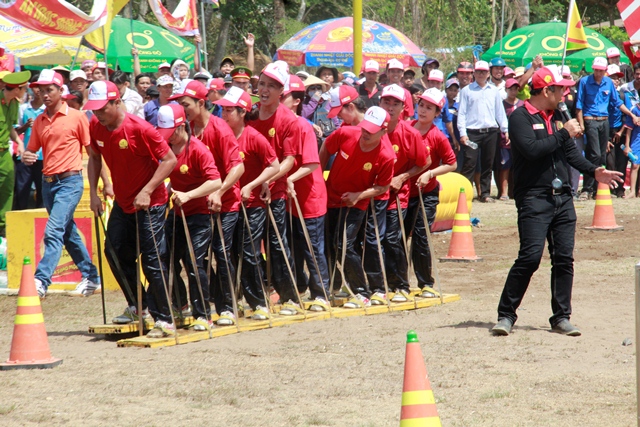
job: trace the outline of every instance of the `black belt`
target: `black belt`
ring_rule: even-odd
[[[490,127],[492,128],[473,129],[469,129],[467,130],[468,132],[487,133],[498,130],[498,128],[494,127]]]
[[[78,171],[69,171],[58,174],[53,175],[43,176],[44,181],[48,183],[51,183],[61,181],[69,177],[77,175],[82,175],[82,170]]]
[[[584,120],[601,121],[608,120],[608,116],[588,116],[584,117]]]

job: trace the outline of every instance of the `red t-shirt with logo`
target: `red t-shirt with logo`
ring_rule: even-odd
[[[111,132],[97,120],[94,115],[90,124],[91,147],[102,155],[111,173],[116,201],[125,213],[136,213],[133,203],[136,196],[151,179],[159,166],[159,160],[165,157],[170,150],[169,146],[152,125],[143,119],[125,112],[124,122],[116,129]],[[168,199],[166,187],[161,184],[151,193],[150,202],[150,207],[166,204]]]
[[[212,154],[217,168],[223,182],[232,168],[242,163],[240,156],[238,143],[233,132],[226,122],[217,116],[210,115],[209,120],[199,139],[208,147]],[[221,212],[234,212],[240,210],[240,186],[238,181],[236,184],[225,192],[221,199],[222,205]],[[193,130],[193,123],[191,127]]]
[[[404,173],[416,166],[424,167],[427,163],[427,150],[419,132],[411,126],[408,122],[400,120],[393,131],[387,134],[389,138],[396,156],[396,162],[394,166],[394,176]],[[410,179],[405,181],[397,194],[402,208],[405,210],[408,206],[410,187]],[[396,197],[396,193],[391,191],[387,209],[397,209]]]
[[[174,169],[170,175],[172,189],[182,192],[187,192],[197,188],[207,181],[220,179],[220,175],[215,165],[215,162],[211,153],[203,143],[195,137],[191,137],[190,141],[186,145],[180,153],[176,155],[177,163]],[[206,195],[202,197],[190,200],[182,206],[182,209],[175,209],[180,215],[183,211],[185,216],[197,214],[210,214]]]
[[[326,185],[324,180],[322,168],[318,166],[313,172],[298,180],[294,184],[297,199],[299,203],[303,218],[317,218],[327,213],[327,194]],[[302,165],[309,164],[319,164],[320,162],[316,136],[312,126],[304,117],[297,117],[301,133],[299,152],[295,157],[295,163],[288,175],[295,173]],[[298,217],[298,210],[293,204],[291,207],[293,215]]]
[[[433,124],[430,129],[423,135],[421,135],[422,140],[431,158],[431,163],[427,170],[431,170],[443,164],[451,165],[456,162],[456,156],[447,137]],[[419,194],[416,184],[417,180],[420,174],[411,179],[410,191],[410,198],[417,197]],[[436,178],[432,178],[422,190],[423,194],[433,190],[438,186],[438,182]],[[417,120],[411,121],[411,126],[414,126]]]
[[[241,188],[257,178],[263,171],[267,167],[277,160],[274,150],[265,137],[252,127],[246,126],[238,141],[240,150],[240,156],[244,164],[245,170],[240,179]],[[245,203],[246,208],[259,207],[266,207],[265,203],[260,199],[261,186],[257,186],[252,190],[250,198]]]
[[[254,128],[266,138],[272,146],[280,163],[288,156],[294,156],[298,154],[298,148],[300,145],[300,128],[297,121],[296,115],[284,105],[280,104],[274,114],[266,120],[252,120],[248,124]],[[286,198],[286,192],[287,184],[285,175],[272,184],[270,188],[272,200]]]
[[[327,182],[328,208],[334,208],[345,207],[340,197],[347,192],[361,192],[371,188],[375,185],[380,186],[389,185],[393,176],[395,157],[393,150],[387,136],[383,135],[381,142],[372,151],[364,152],[360,147],[361,128],[353,126],[343,126],[331,134],[325,141],[325,147],[329,154],[337,153],[329,174]],[[365,199],[358,202],[354,207],[361,210],[366,210],[371,201]]]

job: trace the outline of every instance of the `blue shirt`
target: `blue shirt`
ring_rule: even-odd
[[[576,105],[576,110],[582,110],[583,117],[609,117],[609,106],[619,108],[622,104],[622,102],[617,94],[613,81],[608,77],[604,76],[599,84],[595,82],[593,74],[581,79],[579,83]]]
[[[457,126],[461,137],[467,136],[467,129],[478,129],[495,128],[499,127],[502,132],[508,133],[508,122],[502,102],[502,98],[497,88],[493,85],[487,83],[484,87],[480,87],[477,82],[473,82],[461,90],[459,94],[459,98],[458,121]]]
[[[446,124],[453,122],[453,114],[449,111],[448,100],[445,96],[445,103],[442,109],[440,114],[434,118],[433,124],[448,138],[450,138]]]
[[[631,104],[632,108],[634,106],[640,102],[640,96],[635,88],[634,83],[633,81],[630,82],[625,84],[620,87],[619,92],[622,93],[628,94]]]
[[[616,128],[614,129],[620,128],[623,124],[623,115],[620,109],[613,107],[610,104],[608,109],[609,117],[609,124],[610,128]],[[630,93],[626,92],[624,94],[624,99],[622,93],[617,93],[623,100],[624,105],[630,110],[632,109]]]
[[[451,113],[452,119],[452,123],[455,136],[458,141],[460,137],[459,131],[457,125],[457,118],[459,106],[459,102],[458,101],[454,101],[453,105],[448,108],[450,115]],[[448,103],[448,98],[447,101]]]
[[[31,102],[28,102],[21,105],[19,109],[19,125],[22,126],[30,119],[34,120],[41,114],[45,111],[45,107],[43,103],[38,109],[34,109],[31,105]],[[25,148],[27,147],[31,134],[32,130],[31,126],[25,130],[22,138]],[[37,153],[37,160],[43,160],[42,149],[39,149]]]
[[[631,129],[631,133],[629,145],[631,150],[634,154],[640,153],[640,126],[634,126],[633,120],[630,116],[626,116],[625,121],[625,125]],[[631,112],[636,116],[640,115],[640,103],[632,108]]]

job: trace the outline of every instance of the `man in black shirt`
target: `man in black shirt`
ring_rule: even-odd
[[[364,68],[365,81],[358,86],[358,91],[367,108],[374,106],[379,106],[382,87],[377,82],[379,75],[379,64],[374,60],[366,61]]]
[[[571,191],[568,164],[601,182],[615,187],[621,180],[618,172],[595,166],[588,161],[578,152],[572,139],[584,132],[576,120],[572,119],[563,124],[561,112],[555,110],[566,88],[576,83],[562,78],[557,66],[552,66],[542,67],[534,73],[530,84],[531,96],[523,108],[516,109],[509,118],[509,133],[512,147],[514,182],[514,196],[518,212],[518,223],[520,246],[518,257],[508,275],[498,307],[498,322],[491,331],[496,335],[508,335],[517,318],[516,310],[521,303],[533,274],[538,268],[547,239],[552,267],[551,272],[552,316],[549,320],[553,331],[571,336],[578,336],[582,333],[570,323],[573,276],[573,252],[575,235],[576,217]]]

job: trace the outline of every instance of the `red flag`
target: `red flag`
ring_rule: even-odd
[[[176,35],[185,36],[192,36],[199,35],[198,24],[198,20],[196,8],[196,0],[181,0],[173,13],[170,13],[162,4],[160,0],[149,0],[149,4],[160,24]]]
[[[640,1],[632,0],[620,0],[617,4],[622,19],[627,32],[631,40],[636,40],[640,38]]]

